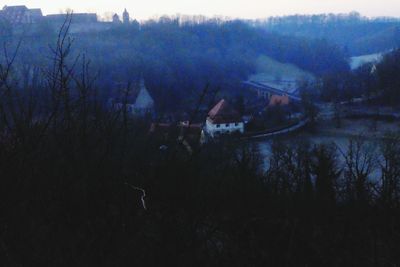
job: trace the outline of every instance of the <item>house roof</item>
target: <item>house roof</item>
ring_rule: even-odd
[[[180,123],[177,125],[169,123],[152,123],[149,130],[149,133],[154,133],[158,131],[165,132],[166,132],[172,129],[172,128],[176,128],[180,130],[181,131],[186,131],[186,133],[190,135],[193,134],[201,134],[202,128],[202,124],[189,124],[191,125]]]
[[[185,135],[190,138],[196,137],[198,138],[201,134],[202,128],[202,124],[182,124],[182,123],[177,127],[179,127],[181,131],[181,135]]]
[[[154,101],[152,97],[150,95],[144,84],[144,83],[143,79],[140,83],[140,89],[139,93],[137,97],[134,105],[136,109],[146,109],[153,108],[154,106]]]
[[[154,108],[154,101],[144,84],[143,80],[139,83],[139,87],[136,86],[131,89],[128,90],[124,89],[117,90],[114,94],[115,98],[111,98],[108,102],[114,104],[117,103],[125,103],[131,105],[136,109],[141,110],[145,110]]]
[[[269,106],[277,106],[288,105],[290,103],[289,96],[287,95],[281,95],[283,96],[277,95],[272,95],[269,102]]]
[[[165,123],[152,123],[149,130],[149,134],[154,137],[159,138],[165,141],[169,140],[173,140],[177,138],[185,144],[190,146],[190,150],[194,146],[198,145],[200,141],[202,130],[202,124],[190,124],[181,123],[177,124]]]
[[[208,119],[213,123],[228,123],[241,121],[241,118],[238,112],[232,108],[226,100],[223,99],[220,101],[209,111],[207,120]]]

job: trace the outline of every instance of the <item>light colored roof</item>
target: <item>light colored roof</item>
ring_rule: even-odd
[[[146,109],[153,108],[154,106],[154,101],[152,97],[150,95],[144,84],[144,83],[143,79],[140,84],[140,90],[135,102],[134,107],[135,105],[135,109]]]

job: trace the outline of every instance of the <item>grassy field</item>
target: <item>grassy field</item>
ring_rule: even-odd
[[[257,66],[257,73],[250,77],[251,80],[291,80],[308,79],[312,79],[314,78],[313,74],[303,70],[292,64],[285,63],[279,62],[270,58],[266,56],[260,56],[257,60],[256,64]]]
[[[361,55],[363,56],[351,57],[350,60],[350,65],[353,70],[358,68],[365,64],[379,62],[383,57],[383,53],[375,53],[377,54]]]
[[[248,80],[259,82],[270,86],[278,89],[290,91],[294,90],[297,86],[297,82],[303,80],[312,80],[315,78],[313,74],[303,70],[292,64],[285,63],[279,62],[266,56],[260,56],[257,60],[256,64],[257,68],[256,70],[256,74],[250,76]]]

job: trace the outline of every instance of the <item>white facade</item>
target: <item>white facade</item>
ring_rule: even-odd
[[[141,81],[140,86],[140,90],[138,94],[134,103],[125,103],[115,102],[112,98],[108,100],[108,105],[110,109],[112,109],[116,111],[123,111],[126,109],[127,114],[134,116],[144,116],[148,114],[152,114],[154,111],[154,101],[153,99],[147,90],[144,85],[144,81]]]
[[[216,124],[212,123],[208,118],[206,121],[205,130],[205,132],[212,137],[219,136],[217,135],[228,134],[239,133],[243,134],[244,132],[244,123],[242,122],[238,122],[224,123]]]

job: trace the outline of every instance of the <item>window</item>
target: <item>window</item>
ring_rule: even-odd
[[[220,124],[217,124],[216,127],[219,128],[220,128]]]
[[[235,126],[238,126],[240,124],[236,123],[235,122]]]
[[[229,123],[228,123],[224,126],[229,127]]]

